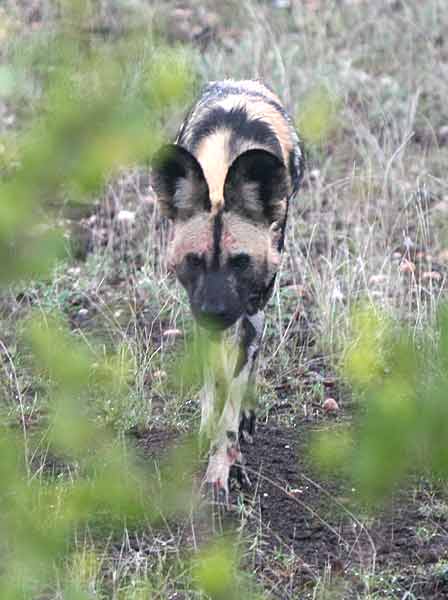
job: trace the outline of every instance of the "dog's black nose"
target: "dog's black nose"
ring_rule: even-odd
[[[225,319],[226,313],[226,308],[222,302],[216,303],[204,302],[201,307],[201,314],[204,319],[209,319],[214,320],[212,319],[220,320]]]
[[[201,306],[201,313],[211,318],[221,318],[225,316],[226,310],[224,303],[219,301],[213,302],[205,301]]]

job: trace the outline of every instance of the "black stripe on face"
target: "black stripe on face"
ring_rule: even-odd
[[[214,217],[213,224],[213,249],[212,262],[211,267],[215,270],[219,269],[220,264],[221,244],[222,233],[223,229],[222,212],[220,212]]]
[[[221,129],[227,129],[231,131],[229,143],[229,151],[230,155],[237,155],[241,141],[248,140],[266,147],[270,149],[276,155],[281,156],[281,146],[275,133],[269,124],[260,119],[250,119],[245,106],[237,106],[229,110],[219,106],[217,106],[196,123],[191,126],[191,133],[188,142],[188,146],[193,153],[203,139]]]

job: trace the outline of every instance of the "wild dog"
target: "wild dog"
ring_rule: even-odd
[[[279,98],[260,81],[225,81],[209,83],[181,126],[174,144],[161,148],[153,162],[153,183],[162,213],[174,221],[173,238],[168,251],[168,262],[187,292],[192,312],[200,328],[204,329],[223,353],[222,360],[227,363],[221,334],[230,327],[238,323],[238,349],[236,361],[230,365],[231,375],[225,389],[223,402],[218,402],[218,377],[212,365],[204,365],[204,386],[201,393],[201,430],[211,441],[209,461],[205,477],[219,499],[228,502],[228,483],[231,467],[238,466],[240,477],[246,478],[240,446],[241,441],[249,441],[254,432],[255,420],[252,389],[255,376],[255,367],[264,326],[264,308],[272,292],[281,257],[289,202],[298,190],[303,172],[303,154],[297,133]]]

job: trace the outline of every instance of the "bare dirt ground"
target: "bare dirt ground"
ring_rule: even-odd
[[[246,559],[249,567],[275,598],[312,598],[324,572],[327,587],[343,598],[355,598],[368,593],[377,598],[400,598],[409,590],[416,599],[444,599],[448,592],[448,582],[443,571],[427,576],[431,566],[448,557],[447,514],[426,514],[421,507],[435,500],[427,482],[420,481],[412,491],[399,492],[387,506],[364,515],[356,504],[356,491],[349,482],[339,478],[322,477],[310,463],[308,443],[310,434],[319,426],[314,419],[291,428],[281,427],[269,421],[259,425],[254,443],[244,448],[253,489],[243,491],[233,489],[232,495],[233,512],[218,512],[218,517],[200,509],[186,522],[169,522],[169,532],[177,531],[186,548],[192,543],[192,536],[205,539],[219,532],[236,530],[241,524],[241,514],[244,513],[246,541],[257,539],[257,549]],[[164,430],[139,432],[137,445],[152,462],[175,443],[175,434]],[[432,533],[429,537],[418,534],[426,528]]]

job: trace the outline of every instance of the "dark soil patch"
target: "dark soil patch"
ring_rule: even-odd
[[[250,538],[258,537],[257,550],[253,559],[258,578],[279,598],[312,597],[314,587],[325,572],[335,589],[342,591],[344,599],[355,598],[369,590],[378,597],[399,598],[410,589],[416,599],[440,599],[448,597],[448,575],[434,566],[448,558],[448,516],[423,516],[421,511],[422,499],[403,492],[387,509],[376,515],[363,518],[355,516],[358,511],[353,509],[356,499],[349,482],[340,479],[324,477],[315,472],[307,456],[311,425],[305,421],[295,429],[287,429],[268,423],[259,426],[253,445],[244,448],[248,468],[252,482],[252,490],[245,494],[244,503],[247,515],[247,531]],[[149,459],[166,455],[166,449],[179,441],[174,432],[157,430],[138,434],[138,445]],[[230,527],[240,524],[236,513],[226,516]],[[238,500],[238,490],[232,490],[232,500],[236,504]],[[421,537],[418,531],[431,531],[430,535]]]
[[[254,446],[245,450],[249,465],[260,474],[257,489],[257,504],[259,513],[255,521],[264,524],[263,541],[273,554],[282,548],[286,556],[292,549],[298,561],[294,579],[301,588],[326,569],[332,578],[349,577],[355,590],[364,587],[363,577],[373,572],[374,565],[377,573],[385,569],[401,576],[394,585],[397,598],[411,587],[410,580],[414,580],[413,592],[416,598],[445,598],[448,590],[442,579],[428,577],[424,567],[448,557],[448,533],[445,518],[436,523],[431,519],[432,536],[424,541],[418,537],[417,530],[430,525],[419,511],[419,498],[411,499],[404,494],[397,498],[387,510],[366,523],[356,517],[356,510],[351,508],[356,499],[348,481],[325,478],[314,472],[307,458],[309,435],[309,426],[305,424],[296,430],[285,430],[269,425],[259,428]],[[384,591],[387,597],[395,597],[389,589]],[[376,592],[381,594],[380,584]]]
[[[130,432],[136,441],[137,450],[141,450],[145,457],[155,459],[165,458],[169,451],[173,449],[180,441],[180,434],[175,430],[153,428],[149,432],[135,428]]]

